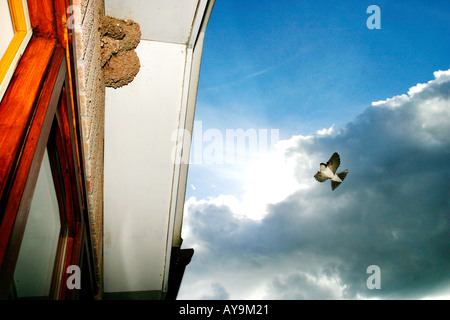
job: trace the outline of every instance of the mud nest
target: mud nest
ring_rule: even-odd
[[[125,20],[103,16],[99,30],[101,38],[101,64],[104,72],[105,86],[109,87],[118,88],[128,84],[132,81],[138,73],[140,68],[140,62],[137,54],[135,50],[140,41],[141,33],[139,24],[131,20]]]

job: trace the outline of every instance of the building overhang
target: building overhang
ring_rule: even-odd
[[[136,50],[141,62],[141,68],[133,83],[119,89],[106,88],[105,134],[104,207],[104,297],[112,299],[175,299],[185,268],[193,256],[193,249],[181,249],[181,235],[188,166],[187,161],[179,161],[176,155],[184,155],[183,159],[189,158],[191,140],[204,37],[214,0],[194,0],[184,1],[172,0],[138,1],[105,0],[105,14],[122,19],[132,19],[141,26],[141,42]]]

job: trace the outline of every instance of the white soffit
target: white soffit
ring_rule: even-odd
[[[140,24],[142,35],[140,39],[183,44],[188,44],[195,17],[198,7],[204,6],[205,1],[199,0],[129,0],[105,0],[105,8],[106,14],[117,18],[133,20]],[[205,8],[199,8],[201,10]]]
[[[131,84],[119,89],[106,88],[104,184],[104,291],[108,293],[130,291],[157,291],[163,288],[166,266],[168,261],[167,244],[170,228],[170,206],[174,166],[171,154],[177,144],[172,139],[173,133],[177,128],[183,91],[184,73],[186,57],[186,46],[178,44],[150,41],[142,41],[136,50],[141,60],[141,69]]]

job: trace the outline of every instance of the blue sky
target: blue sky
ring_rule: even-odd
[[[450,281],[448,251],[449,192],[443,181],[450,177],[449,169],[437,165],[449,157],[450,91],[450,43],[446,37],[450,32],[450,7],[447,1],[216,1],[206,33],[197,101],[195,124],[201,123],[203,131],[216,129],[225,134],[226,129],[278,129],[280,141],[271,151],[257,159],[238,164],[190,164],[183,232],[184,246],[194,247],[196,253],[185,274],[179,299],[250,299],[255,298],[288,299],[391,298],[420,298],[447,295]],[[349,176],[342,186],[332,192],[329,185],[319,184],[311,177],[335,150],[340,153],[343,169],[349,168]],[[366,269],[371,264],[381,265],[384,289],[371,291],[365,287]],[[381,29],[368,29],[366,8],[373,3],[381,8]],[[410,170],[404,170],[402,163],[414,163]],[[414,177],[422,178],[419,187]],[[394,280],[406,272],[407,276]]]
[[[449,31],[448,15],[450,11],[447,1],[378,1],[381,11],[381,30],[369,30],[366,26],[366,21],[369,16],[365,11],[372,1],[217,1],[208,27],[203,59],[198,100],[197,119],[211,122],[211,126],[218,127],[217,122],[221,122],[225,126],[236,126],[236,118],[251,118],[257,126],[283,128],[282,137],[300,133],[306,134],[333,123],[340,126],[357,115],[372,102],[402,93],[417,83],[428,81],[433,71],[450,68],[448,58],[450,44],[441,37]],[[235,115],[225,123],[220,115],[225,113]]]

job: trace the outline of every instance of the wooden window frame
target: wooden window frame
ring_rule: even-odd
[[[73,68],[74,64],[71,30],[65,25],[66,18],[66,9],[70,4],[68,0],[28,0],[31,23],[34,28],[34,33],[16,69],[0,105],[0,300],[9,298],[16,263],[21,244],[36,183],[44,153],[47,147],[51,164],[62,222],[68,229],[61,232],[55,265],[58,272],[54,273],[50,299],[77,299],[82,296],[91,298],[99,293],[94,269],[92,245],[89,223],[83,152],[81,148],[80,121],[77,102]],[[77,265],[82,271],[82,290],[69,290],[65,284],[69,276],[66,271],[69,265]]]
[[[18,62],[32,36],[32,30],[28,14],[28,8],[26,0],[8,0],[14,32],[14,36],[0,61],[0,102],[4,94]]]

